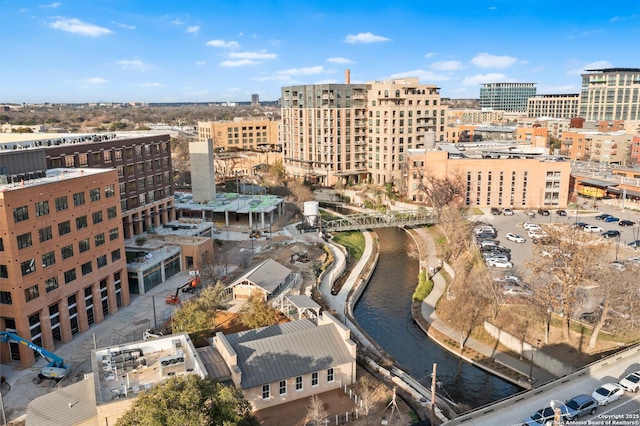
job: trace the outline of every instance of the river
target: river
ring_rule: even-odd
[[[433,363],[437,363],[437,380],[440,385],[439,393],[446,395],[459,404],[463,404],[471,408],[476,408],[519,392],[520,388],[461,360],[443,349],[429,338],[425,334],[414,322],[411,316],[411,298],[416,285],[419,268],[419,262],[414,241],[403,229],[395,228],[376,229],[380,246],[380,254],[377,267],[362,297],[355,306],[354,315],[357,322],[396,362],[399,366],[428,387],[430,386]]]

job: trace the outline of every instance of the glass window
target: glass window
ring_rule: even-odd
[[[117,208],[118,207],[115,206],[107,208],[107,215],[108,219],[111,219],[116,217],[117,215]]]
[[[22,249],[28,247],[32,245],[32,241],[31,234],[30,232],[28,233],[17,236],[17,239],[18,249]]]
[[[69,246],[62,247],[61,250],[62,259],[64,260],[69,258],[73,256],[73,245],[67,245]]]
[[[90,190],[90,197],[91,201],[96,201],[100,200],[101,196],[100,195],[100,190],[99,188],[95,188]]]
[[[303,389],[303,385],[302,376],[297,376],[295,379],[296,384],[295,384],[297,392]]]
[[[318,372],[314,372],[312,373],[311,384],[313,387],[318,386]]]
[[[35,285],[30,287],[24,290],[26,302],[28,302],[40,296],[39,295],[38,285],[37,284]]]
[[[329,368],[327,371],[327,382],[333,382],[334,380],[334,370],[333,368]]]
[[[14,220],[16,223],[19,222],[30,219],[29,218],[28,211],[28,207],[26,206],[22,206],[13,209]]]
[[[32,273],[36,271],[35,261],[34,259],[30,259],[21,263],[21,268],[22,276],[25,276]]]
[[[87,218],[86,216],[82,216],[77,218],[76,219],[76,226],[78,230],[80,230],[86,228],[88,225]]]
[[[119,238],[119,228],[115,228],[110,230],[109,231],[109,235],[110,241],[112,241]]]
[[[45,285],[46,291],[47,293],[52,291],[58,288],[58,279],[57,277],[53,277],[46,280],[45,281]]]
[[[84,240],[80,240],[78,244],[79,246],[79,252],[82,253],[87,251],[90,250],[90,244],[89,239],[82,239]]]
[[[40,242],[42,242],[47,241],[52,239],[52,230],[51,226],[48,226],[43,228],[39,229],[39,238]]]
[[[116,262],[116,261],[120,260],[121,256],[121,253],[120,249],[118,249],[111,252],[111,254],[112,262]]]
[[[94,212],[92,215],[93,219],[93,223],[94,225],[102,222],[103,220],[103,215],[102,211],[97,211],[99,212]]]
[[[44,215],[49,214],[49,205],[47,200],[35,203],[36,216],[40,216]]]
[[[0,266],[0,278],[7,278],[9,277],[8,273],[8,269],[7,265],[3,265],[5,264],[1,265]]]
[[[92,272],[92,262],[87,262],[81,265],[81,267],[82,275],[86,275]]]
[[[286,395],[287,391],[286,380],[281,380],[279,383],[279,394],[282,395]]]
[[[56,211],[59,211],[64,210],[68,208],[68,204],[67,197],[65,196],[60,196],[62,197],[58,197],[55,199],[55,203]]]
[[[11,292],[4,291],[0,291],[0,304],[12,305],[12,301]]]
[[[266,384],[262,386],[262,399],[269,399],[270,397],[270,385],[268,384]]]
[[[105,255],[103,255],[97,258],[97,264],[98,268],[101,268],[107,265],[107,256]]]
[[[115,196],[115,186],[112,184],[105,186],[104,191],[105,193],[105,197],[108,198],[114,196]]]
[[[105,242],[105,237],[104,233],[101,233],[94,236],[94,243],[96,247],[104,244]]]
[[[76,271],[74,267],[73,269],[69,270],[64,273],[65,283],[66,284],[67,284],[75,280],[76,280]]]
[[[81,192],[73,194],[74,206],[79,206],[85,204],[85,196],[84,192]]]
[[[51,266],[51,265],[55,264],[55,252],[50,252],[42,255],[42,259],[43,267]]]
[[[70,221],[66,221],[58,224],[59,231],[59,235],[61,236],[70,233],[71,231]]]

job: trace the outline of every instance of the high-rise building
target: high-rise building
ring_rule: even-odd
[[[578,112],[580,96],[579,94],[549,94],[545,95],[537,95],[528,99],[527,108],[527,117],[545,117],[562,119],[564,118],[569,119],[577,116]]]
[[[402,177],[402,165],[406,150],[413,148],[433,147],[436,141],[443,141],[446,134],[447,107],[441,104],[437,86],[420,84],[418,78],[409,78],[369,82],[365,84],[350,84],[348,72],[345,84],[334,84],[291,86],[282,88],[282,116],[281,135],[284,163],[288,173],[318,184],[372,182],[379,185],[398,183]]]
[[[258,106],[260,105],[259,98],[259,94],[252,94],[251,97],[251,104],[254,106]]]
[[[480,89],[480,97],[479,101],[481,109],[486,110],[499,110],[511,112],[525,113],[527,110],[528,99],[536,95],[535,83],[484,83]]]
[[[586,120],[640,120],[640,68],[606,68],[602,69],[587,70],[582,76],[582,81],[580,98],[579,115]]]
[[[45,149],[25,150],[0,152],[0,165],[8,165],[15,172],[22,167],[21,180],[4,179],[7,183],[0,183],[0,330],[11,331],[53,352],[56,342],[67,342],[73,339],[74,334],[88,330],[91,324],[102,322],[106,316],[113,313],[130,302],[127,281],[126,261],[119,196],[118,173],[115,169],[67,168],[44,170],[40,168],[45,162]],[[34,364],[34,351],[23,345],[8,342],[0,353],[1,362],[20,361],[24,367]]]

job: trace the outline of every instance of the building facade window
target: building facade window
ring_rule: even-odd
[[[97,258],[97,264],[98,268],[101,268],[107,265],[107,256],[105,255],[103,255]]]
[[[105,242],[105,237],[104,233],[101,233],[94,236],[94,243],[96,247],[104,244]]]
[[[334,370],[333,368],[329,368],[327,371],[327,382],[333,382],[334,380]]]
[[[318,376],[318,372],[313,372],[312,375],[311,379],[311,383],[312,387],[314,387],[318,386],[318,381],[319,383]]]
[[[49,205],[47,200],[35,203],[35,206],[36,216],[42,216],[48,214],[49,214]]]
[[[115,228],[110,230],[109,231],[109,235],[110,241],[112,241],[119,238],[119,228]]]
[[[115,196],[115,186],[112,184],[105,186],[104,190],[105,196],[105,198],[109,198],[110,197]]]
[[[78,206],[86,204],[85,203],[85,196],[84,192],[81,192],[73,194],[74,206]]]
[[[296,391],[301,391],[303,388],[303,380],[302,376],[297,376],[295,379],[295,383]]]
[[[25,298],[26,302],[28,302],[39,297],[39,293],[38,286],[37,284],[35,285],[30,287],[24,290],[25,294]]]
[[[49,226],[39,229],[39,240],[40,242],[44,242],[52,239],[52,230],[51,226]]]
[[[55,199],[55,203],[56,211],[59,211],[64,210],[68,208],[68,205],[67,196],[60,196]]]
[[[76,224],[77,230],[80,230],[88,227],[88,223],[87,218],[86,216],[82,216],[77,218],[76,219]]]
[[[6,291],[0,291],[0,304],[10,305],[12,304],[12,300],[11,293]]]
[[[31,234],[30,232],[25,234],[19,235],[17,237],[17,241],[18,249],[22,249],[28,247],[32,245],[32,241]]]
[[[61,236],[67,234],[71,232],[71,228],[70,221],[65,221],[58,224],[59,236]]]
[[[0,265],[0,278],[9,278],[7,265],[3,265]]]
[[[94,212],[92,215],[93,223],[94,225],[102,222],[103,220],[103,215],[102,211],[97,211],[99,212]]]
[[[83,276],[91,273],[92,271],[92,262],[87,262],[83,264],[82,263],[81,268],[82,274]]]
[[[43,267],[51,266],[52,265],[56,263],[55,256],[55,252],[50,252],[42,255],[42,259]]]
[[[74,267],[73,269],[69,270],[64,273],[65,284],[67,284],[75,280],[76,280],[77,276],[76,275],[76,271]]]
[[[82,253],[87,251],[90,250],[90,243],[89,239],[84,239],[80,241],[79,240],[78,246],[79,244],[79,252]]]
[[[15,223],[19,222],[24,221],[29,219],[28,211],[28,207],[26,206],[22,206],[13,209],[14,221]]]
[[[266,384],[262,386],[262,399],[269,399],[270,397],[270,385],[268,384]]]
[[[73,252],[73,245],[68,245],[66,246],[61,248],[61,251],[62,259],[65,260],[71,257],[73,257],[74,253]]]
[[[121,259],[121,253],[120,249],[117,249],[113,251],[112,250],[111,255],[112,263],[117,261]]]
[[[286,380],[281,380],[279,383],[279,393],[281,396],[286,395],[287,391],[287,384]]]
[[[46,280],[45,281],[45,288],[47,293],[53,291],[58,288],[59,285],[57,275],[56,277],[52,277]]]
[[[91,202],[100,200],[101,196],[100,195],[100,188],[90,189],[90,200],[93,201]]]
[[[110,219],[117,217],[117,208],[118,207],[115,206],[107,208],[107,218]]]
[[[21,268],[22,276],[25,276],[30,274],[36,271],[35,261],[34,259],[30,259],[21,263]]]

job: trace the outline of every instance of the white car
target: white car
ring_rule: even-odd
[[[518,286],[508,286],[502,286],[501,293],[506,296],[517,297],[529,297],[533,296],[533,292],[525,288]]]
[[[528,231],[528,236],[529,238],[538,239],[546,237],[548,235],[541,229],[532,229]]]
[[[507,233],[505,236],[506,239],[517,243],[524,243],[527,241],[521,235],[512,233]]]
[[[513,264],[511,262],[504,259],[494,259],[490,258],[486,260],[487,265],[492,267],[501,268],[513,268]]]
[[[611,402],[618,400],[624,393],[624,388],[620,384],[616,383],[606,383],[599,387],[592,393],[592,397],[598,402],[598,405],[602,405],[606,406]]]
[[[510,208],[506,208],[503,210],[503,214],[506,216],[509,216],[514,215],[514,211]]]
[[[524,229],[529,230],[533,229],[537,229],[541,230],[542,229],[539,224],[528,222],[524,222],[523,225]]]
[[[583,226],[583,231],[590,233],[602,233],[603,231],[604,230],[600,227],[595,225],[588,225],[590,224]]]
[[[618,383],[627,391],[636,393],[640,388],[640,370],[628,374]]]

